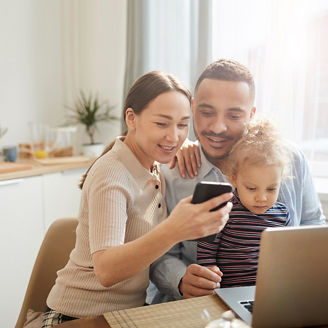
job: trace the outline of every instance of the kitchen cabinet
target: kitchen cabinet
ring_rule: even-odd
[[[81,194],[81,190],[78,186],[85,169],[78,169],[72,170],[43,175],[44,206],[44,212],[45,232],[52,222],[58,218],[63,217],[76,217],[78,214]]]
[[[53,221],[61,217],[77,216],[79,207],[81,191],[78,187],[78,183],[86,168],[75,169],[29,177],[0,181],[1,226],[0,233],[0,253],[3,265],[1,272],[0,290],[1,290],[0,306],[2,313],[0,317],[0,327],[14,327],[22,304],[31,272],[46,230]]]
[[[2,264],[0,286],[1,293],[0,302],[1,313],[0,320],[0,327],[14,327],[25,293],[31,271],[39,248],[43,239],[44,231],[42,195],[42,176],[28,178],[8,180],[0,182],[0,197],[1,211],[0,220],[1,224],[0,235],[0,251]]]

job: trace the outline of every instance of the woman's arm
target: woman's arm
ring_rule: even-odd
[[[178,165],[179,172],[181,177],[184,178],[186,177],[186,171],[191,179],[198,174],[198,170],[201,166],[201,159],[199,147],[198,142],[194,142],[188,139],[186,140],[180,149],[170,163],[170,169],[171,169]]]
[[[151,231],[141,237],[122,245],[111,247],[105,250],[98,251],[93,254],[94,269],[99,281],[103,286],[108,287],[133,276],[145,269],[153,262],[167,251],[178,242],[183,240],[194,239],[217,233],[223,228],[228,218],[232,206],[230,202],[224,207],[216,211],[210,212],[211,209],[232,198],[232,194],[228,193],[214,198],[200,204],[191,204],[191,196],[180,201],[169,217]]]

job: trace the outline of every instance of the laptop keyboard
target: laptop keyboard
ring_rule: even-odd
[[[254,301],[240,301],[241,306],[242,304],[251,314],[253,311],[253,307]]]

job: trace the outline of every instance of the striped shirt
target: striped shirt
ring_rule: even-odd
[[[270,227],[278,227],[287,226],[289,222],[289,213],[287,207],[283,204],[278,202],[263,214],[258,215],[251,212],[242,205],[236,193],[232,201],[233,207],[229,219],[223,230],[218,234],[212,243],[204,242],[198,242],[197,249],[197,263],[204,266],[217,265],[223,273],[221,287],[230,287],[255,285],[256,281],[256,277],[261,234],[264,229]]]

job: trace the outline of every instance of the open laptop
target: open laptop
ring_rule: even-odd
[[[328,325],[328,225],[324,226],[310,226],[275,228],[268,228],[262,232],[256,286],[215,289],[217,294],[240,318],[253,327],[298,327]],[[251,306],[247,301],[254,301],[252,313],[248,310]]]

